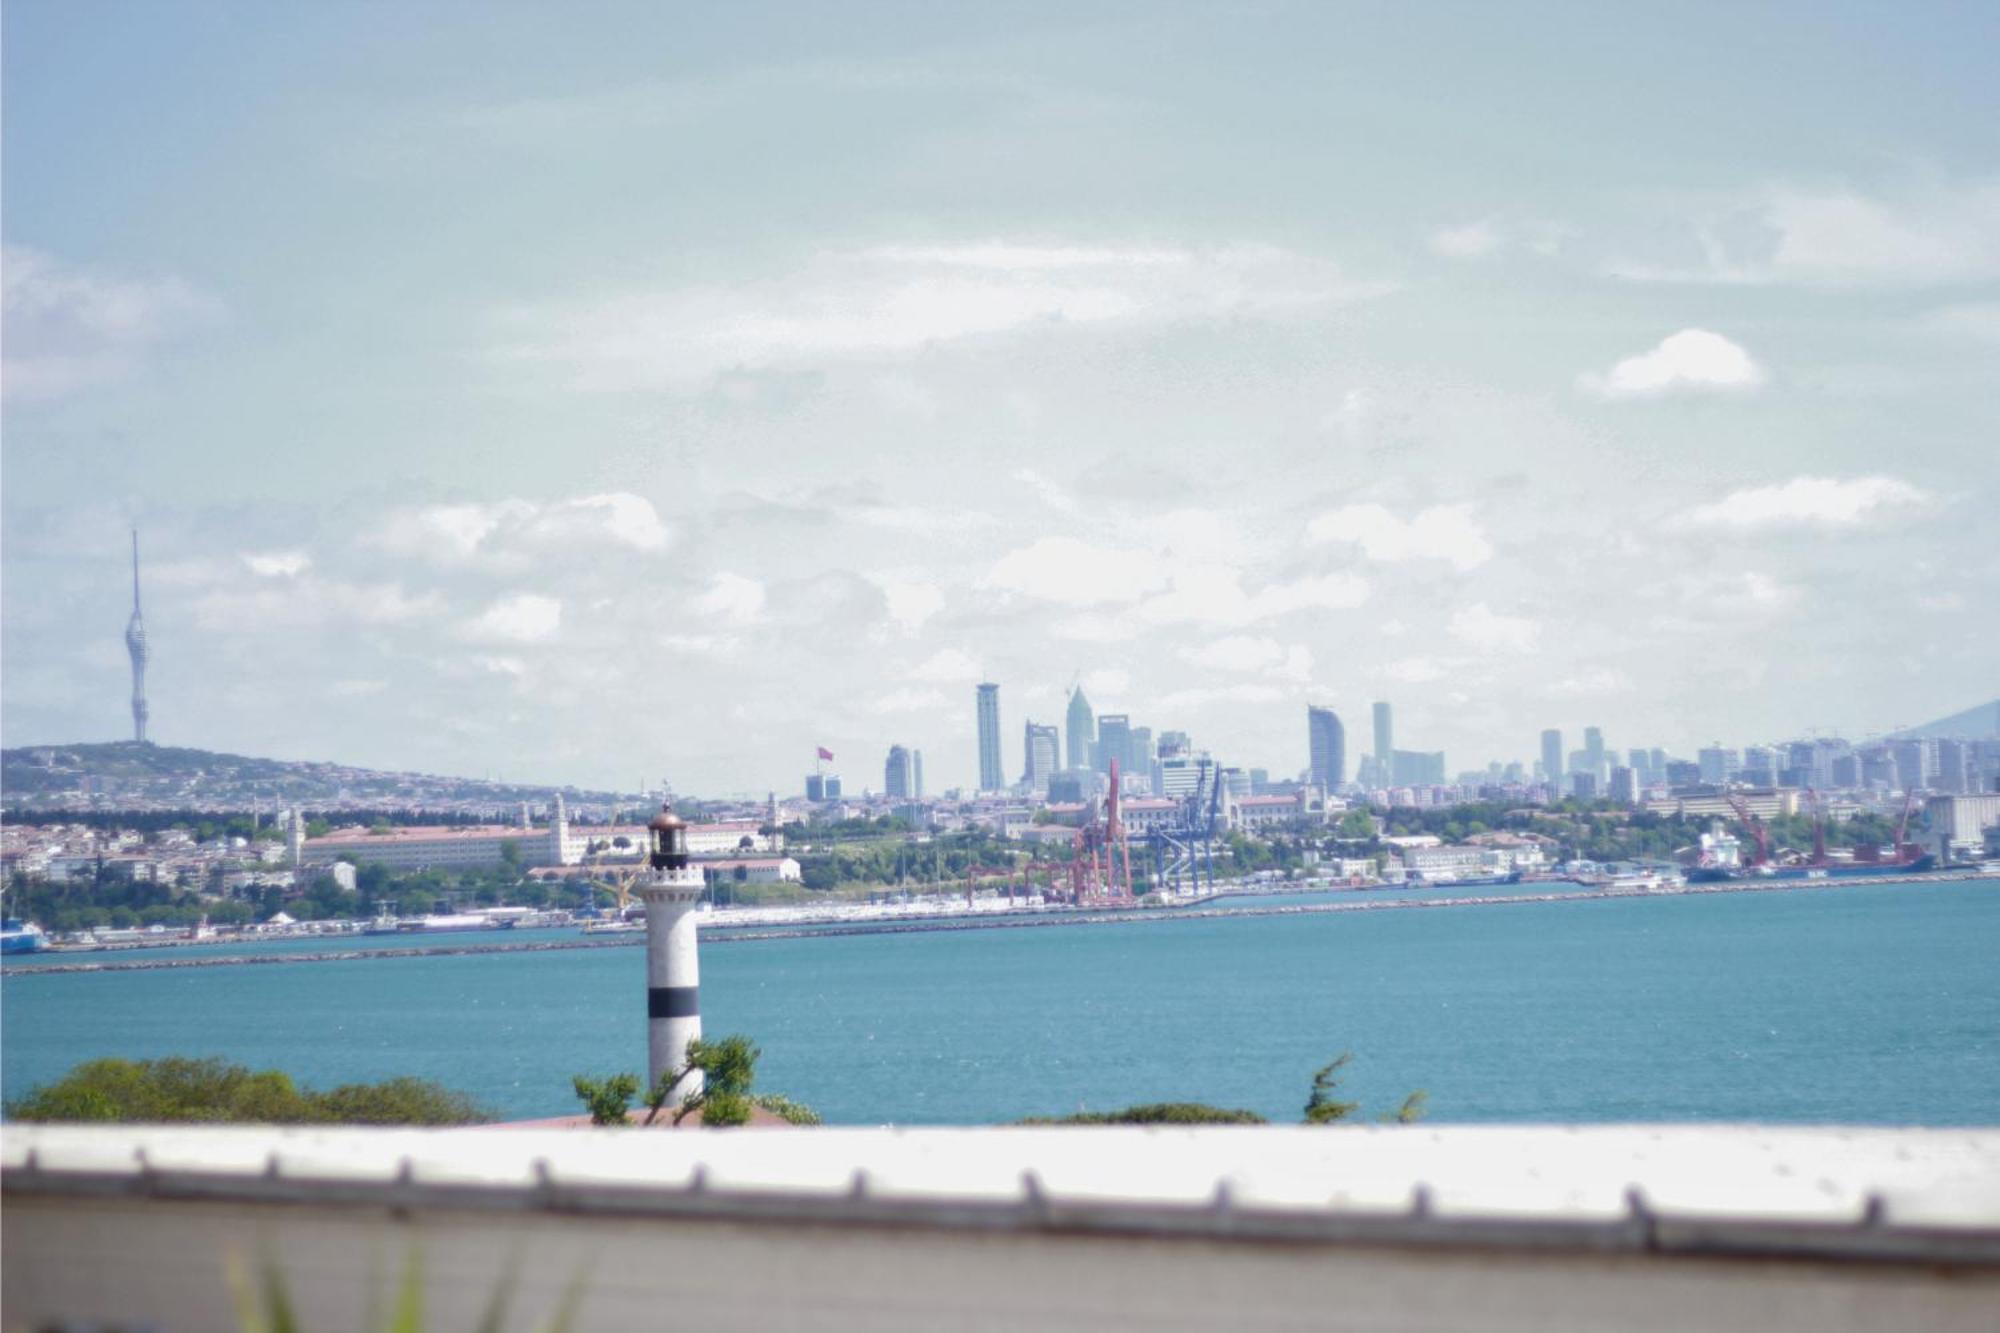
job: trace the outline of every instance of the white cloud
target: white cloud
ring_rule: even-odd
[[[1081,683],[1087,694],[1109,697],[1121,695],[1130,688],[1131,680],[1130,673],[1120,668],[1102,668],[1087,672],[1083,675]]]
[[[1655,397],[1677,391],[1739,391],[1753,389],[1765,382],[1766,374],[1743,347],[1716,333],[1690,327],[1669,336],[1650,351],[1620,360],[1605,374],[1588,373],[1578,378],[1579,389],[1606,399]]]
[[[1441,679],[1447,674],[1445,666],[1434,659],[1423,657],[1412,657],[1391,662],[1385,669],[1387,675],[1392,679],[1406,683],[1425,683]]]
[[[427,557],[464,560],[479,556],[495,556],[506,562],[521,563],[540,553],[576,545],[608,544],[646,552],[663,550],[671,536],[649,499],[626,492],[614,492],[549,502],[520,499],[428,506],[393,514],[373,538],[378,544],[400,552]]]
[[[1303,645],[1286,645],[1270,638],[1245,635],[1223,637],[1184,652],[1183,657],[1193,665],[1219,671],[1231,671],[1270,676],[1302,683],[1311,677],[1312,655]]]
[[[871,579],[884,595],[889,615],[906,634],[921,631],[922,625],[943,608],[945,603],[944,593],[936,584],[926,580],[892,575],[875,575]]]
[[[2000,274],[2000,182],[1941,184],[1890,199],[1843,189],[1804,189],[1781,184],[1750,192],[1696,218],[1691,226],[1703,259],[1699,265],[1621,259],[1609,267],[1613,275],[1641,281],[1704,282],[1737,284],[1890,285],[1921,286],[1984,280]]]
[[[1157,708],[1163,712],[1193,709],[1216,703],[1268,704],[1281,702],[1291,695],[1291,691],[1276,686],[1257,684],[1237,684],[1228,686],[1184,689],[1168,693],[1158,700]]]
[[[877,715],[905,714],[932,711],[948,706],[948,700],[941,692],[933,688],[904,687],[874,696],[863,705],[865,711]]]
[[[980,678],[980,664],[968,654],[957,649],[947,648],[938,651],[921,663],[904,673],[912,680],[950,684],[963,683],[976,683]]]
[[[1597,697],[1628,693],[1634,687],[1628,677],[1613,669],[1602,667],[1584,669],[1549,684],[1547,692],[1550,696],[1560,698]]]
[[[1848,526],[1900,511],[1908,511],[1928,504],[1930,497],[1916,487],[1895,478],[1876,476],[1845,479],[1802,476],[1783,483],[1738,490],[1715,502],[1695,508],[1683,520],[1694,526],[1743,530],[1770,527],[1806,525]]]
[[[1489,220],[1479,220],[1459,225],[1440,227],[1431,231],[1427,239],[1429,247],[1433,252],[1445,257],[1458,259],[1475,258],[1489,254],[1501,245],[1502,237],[1497,226]]]
[[[822,253],[789,274],[770,279],[621,296],[565,309],[518,310],[509,317],[505,360],[556,367],[574,387],[596,390],[699,386],[724,371],[816,366],[834,360],[898,358],[960,340],[1082,327],[1142,326],[1277,315],[1374,294],[1384,288],[1353,282],[1328,261],[1259,244],[1204,249],[984,243],[914,247],[888,246]]]
[[[380,679],[348,678],[334,680],[329,687],[329,692],[336,697],[367,697],[385,692],[388,687],[387,682]]]
[[[1423,559],[1443,560],[1464,571],[1483,564],[1492,556],[1492,546],[1475,519],[1472,504],[1433,505],[1404,520],[1381,504],[1367,503],[1346,506],[1314,518],[1307,528],[1307,540],[1317,543],[1346,542],[1358,544],[1369,559],[1387,564]]]
[[[1533,651],[1539,636],[1539,625],[1531,619],[1495,613],[1482,602],[1460,610],[1451,617],[1447,627],[1452,636],[1469,645],[1482,649],[1521,652]]]
[[[274,551],[258,553],[245,553],[242,560],[252,573],[262,577],[295,577],[305,572],[312,563],[310,557],[302,551]]]
[[[1130,600],[1159,587],[1165,580],[1166,570],[1151,552],[1098,547],[1072,537],[1045,537],[1001,557],[987,577],[987,583],[1004,590],[1072,606],[1086,606]]]
[[[121,377],[135,367],[149,349],[217,312],[215,301],[178,278],[132,279],[68,264],[38,249],[9,245],[0,250],[0,342],[4,342],[5,363],[0,366],[0,394],[11,400],[54,399]]]
[[[193,605],[196,623],[206,629],[245,633],[278,628],[297,629],[337,624],[386,625],[404,624],[434,617],[443,605],[434,592],[412,596],[398,583],[356,583],[304,574],[284,582],[230,582],[199,596]]]
[[[766,601],[766,588],[759,580],[728,572],[722,572],[714,576],[709,587],[693,604],[695,610],[706,615],[717,616],[738,624],[746,624],[756,619],[764,609]]]
[[[464,633],[471,638],[525,643],[542,642],[553,638],[560,628],[562,605],[558,599],[539,594],[522,592],[496,600],[478,617],[464,626]]]

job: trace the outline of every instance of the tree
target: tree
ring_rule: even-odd
[[[590,1113],[592,1124],[601,1126],[630,1124],[627,1115],[629,1105],[640,1089],[640,1080],[631,1073],[620,1073],[600,1078],[578,1075],[573,1076],[573,1086],[576,1094],[585,1104]]]
[[[1310,1096],[1304,1110],[1305,1122],[1311,1124],[1327,1124],[1345,1119],[1360,1108],[1358,1103],[1336,1100],[1333,1093],[1339,1082],[1339,1073],[1352,1059],[1352,1052],[1342,1052],[1334,1061],[1315,1072]]]
[[[684,1095],[673,1117],[675,1125],[699,1109],[704,1127],[733,1127],[748,1123],[754,1103],[750,1093],[761,1052],[746,1036],[734,1035],[710,1041],[697,1038],[688,1044],[686,1066],[663,1077],[647,1095],[648,1116],[645,1123],[651,1124],[671,1097],[672,1089],[693,1071],[703,1073],[702,1089]]]

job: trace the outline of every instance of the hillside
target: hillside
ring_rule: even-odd
[[[295,804],[324,808],[420,805],[427,807],[482,806],[548,801],[559,788],[370,769],[321,761],[289,761],[131,742],[20,747],[0,750],[0,796],[9,807],[120,806],[134,808],[235,808]],[[567,798],[584,802],[615,801],[617,794],[581,791],[562,789]]]

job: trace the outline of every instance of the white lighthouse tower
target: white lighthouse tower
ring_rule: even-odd
[[[698,952],[694,908],[704,886],[701,872],[689,865],[686,823],[674,815],[668,804],[648,824],[650,845],[649,872],[632,886],[646,907],[649,1040],[649,1087],[657,1087],[662,1079],[685,1068],[688,1044],[701,1036]],[[699,1070],[687,1072],[672,1086],[670,1102],[703,1089],[703,1075]]]

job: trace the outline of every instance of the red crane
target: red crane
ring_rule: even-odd
[[[1760,817],[1750,810],[1746,802],[1734,793],[1725,793],[1725,798],[1746,828],[1756,845],[1755,858],[1748,863],[1752,867],[1770,864],[1770,853],[1768,831]]]
[[[1078,906],[1089,904],[1130,905],[1133,901],[1129,848],[1121,814],[1121,776],[1118,760],[1112,759],[1105,820],[1101,825],[1093,818],[1079,828],[1074,838],[1071,868],[1071,901]]]

